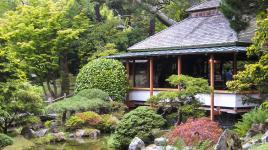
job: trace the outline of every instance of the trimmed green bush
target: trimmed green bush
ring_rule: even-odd
[[[104,114],[106,115],[101,115],[101,119],[102,118],[100,123],[95,127],[103,132],[108,133],[114,131],[116,127],[119,122],[119,121],[115,116],[108,114]]]
[[[126,148],[134,137],[138,137],[142,139],[144,142],[148,142],[154,140],[153,133],[152,134],[153,129],[162,128],[165,123],[165,119],[160,115],[156,114],[154,110],[150,109],[149,107],[141,106],[130,112],[124,115],[122,119],[117,126],[114,134],[112,135],[113,139],[112,139],[114,147],[118,149],[122,148]]]
[[[85,89],[77,93],[78,96],[81,96],[89,99],[98,98],[103,100],[107,100],[108,102],[109,98],[109,94],[99,89]]]
[[[82,90],[85,89],[90,89],[95,88],[100,89],[108,93],[109,95],[113,100],[120,101],[124,99],[127,93],[128,85],[127,77],[125,69],[121,62],[111,59],[97,59],[92,61],[91,61],[81,69],[78,75],[76,80],[75,93],[77,93]]]
[[[256,124],[260,123],[264,123],[268,117],[268,110],[266,109],[256,108],[247,113],[245,113],[242,117],[241,121],[235,124],[235,128],[234,130],[241,136],[245,136],[248,130],[251,128],[252,124],[256,123]]]
[[[1,149],[9,145],[12,145],[13,143],[13,142],[12,138],[4,134],[0,134],[0,147]]]
[[[110,103],[107,101],[109,96],[108,95],[108,94],[100,90],[96,89],[85,89],[81,91],[74,96],[65,99],[51,104],[46,107],[46,110],[49,112],[56,112],[60,113],[66,111],[99,111],[99,109],[107,107],[108,108],[110,107]]]

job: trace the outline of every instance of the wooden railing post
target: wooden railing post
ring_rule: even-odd
[[[212,53],[210,56],[210,61],[209,59],[210,65],[210,80],[211,94],[210,93],[211,99],[210,113],[210,117],[213,122],[214,118],[214,87],[215,89],[214,80],[214,72],[215,68],[214,61],[214,56]]]
[[[150,96],[153,96],[153,88],[154,84],[153,86],[154,82],[153,84],[154,80],[154,72],[153,65],[154,67],[153,62],[153,58],[151,57],[149,58],[149,62],[150,66],[149,64],[150,69],[149,67],[150,73],[150,80],[149,78],[150,82],[149,85],[150,83]]]
[[[178,56],[177,61],[177,66],[178,76],[180,76],[182,72],[182,67],[181,56]],[[178,84],[178,88],[180,91],[180,87]]]

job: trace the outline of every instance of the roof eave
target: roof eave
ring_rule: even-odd
[[[135,52],[150,51],[157,51],[170,50],[174,50],[189,48],[204,48],[213,47],[230,46],[248,46],[252,43],[242,42],[229,42],[225,43],[221,43],[211,44],[195,45],[183,46],[171,47],[155,48],[139,49],[132,49],[128,48],[127,51],[131,52]]]

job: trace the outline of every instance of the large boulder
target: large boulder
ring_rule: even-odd
[[[37,137],[42,137],[46,134],[48,133],[48,129],[39,129],[41,130],[34,131],[34,136]]]
[[[59,132],[57,133],[52,133],[53,137],[53,140],[50,142],[62,142],[66,141],[65,133],[63,132]]]
[[[35,136],[34,133],[34,131],[28,126],[26,126],[22,128],[21,133],[22,136],[28,139],[33,138]]]
[[[262,137],[262,142],[264,143],[268,143],[268,129],[266,132]]]
[[[129,146],[128,150],[145,150],[145,144],[144,143],[140,138],[136,137],[131,141],[131,142]]]
[[[221,135],[215,147],[215,150],[241,150],[242,148],[242,142],[239,137],[238,135],[231,131],[227,129],[221,134]]]
[[[252,124],[251,128],[250,128],[246,134],[246,138],[245,136],[244,141],[247,141],[254,136],[258,134],[262,134],[265,133],[266,129],[267,129],[265,124],[261,123],[259,124]]]
[[[159,137],[161,138],[157,138],[154,140],[154,144],[157,146],[167,146],[167,139],[163,137]]]
[[[79,130],[75,130],[77,131],[72,135],[76,138],[89,137],[93,139],[97,139],[100,135],[100,130],[94,129],[77,129]]]

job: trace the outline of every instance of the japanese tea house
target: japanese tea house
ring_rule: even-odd
[[[210,94],[201,94],[197,95],[202,103],[204,109],[210,110],[212,120],[216,112],[238,113],[247,111],[254,104],[242,104],[242,93],[233,93],[227,90],[226,85],[226,79],[225,75],[228,70],[232,75],[236,74],[239,69],[238,64],[243,62],[247,59],[246,54],[246,48],[250,43],[250,39],[254,31],[253,29],[246,30],[240,33],[238,33],[231,28],[229,22],[219,10],[220,0],[211,0],[192,7],[187,10],[189,17],[162,31],[128,48],[128,52],[126,53],[110,56],[108,58],[119,59],[125,63],[131,89],[128,95],[128,99],[137,103],[144,102],[151,96],[155,95],[161,91],[171,91],[178,90],[178,88],[172,87],[165,81],[170,75],[177,74],[181,74],[208,79],[210,85],[213,90]]]

